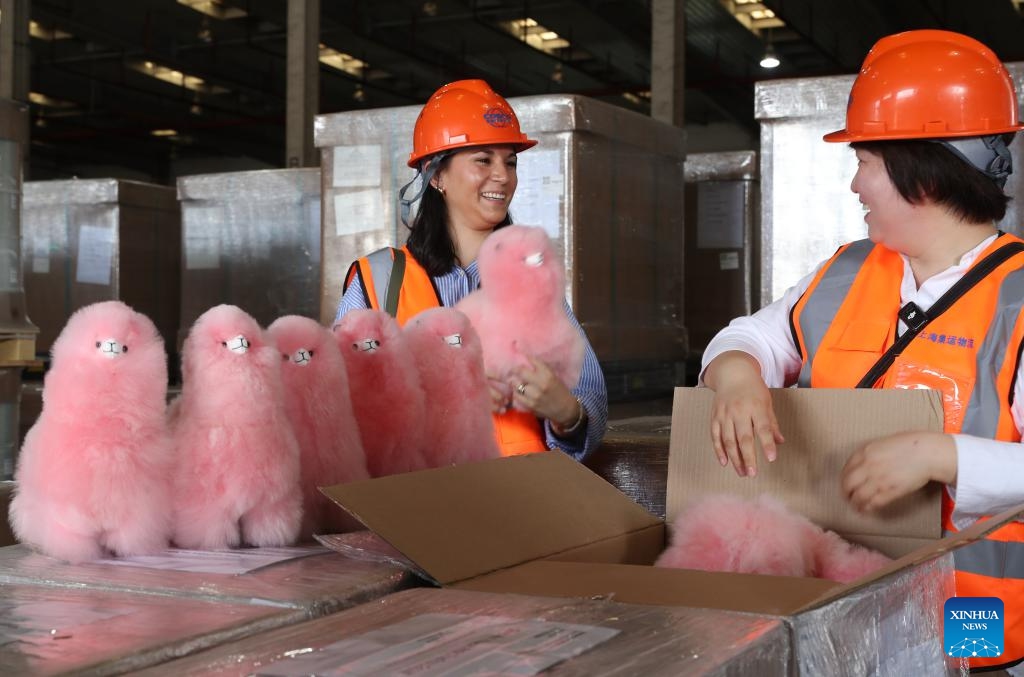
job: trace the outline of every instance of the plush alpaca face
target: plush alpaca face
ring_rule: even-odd
[[[183,359],[186,380],[209,379],[218,380],[248,366],[258,365],[264,368],[268,366],[267,354],[269,346],[258,323],[250,316],[239,308],[229,305],[219,305],[207,311],[196,320],[185,343]]]
[[[467,317],[463,313],[451,308],[442,307],[429,309],[414,316],[407,327],[407,331],[414,334],[423,334],[427,335],[436,342],[438,349],[444,348],[461,350],[467,347],[479,349],[479,340]]]
[[[52,350],[54,367],[73,367],[77,365],[86,368],[114,369],[135,354],[163,354],[162,340],[152,322],[123,303],[116,301],[110,301],[93,304],[83,308],[73,314],[55,342]]]
[[[278,319],[268,327],[268,334],[281,353],[287,367],[304,368],[314,364],[325,355],[325,345],[333,340],[329,332],[312,319],[300,316],[286,316]]]
[[[544,290],[546,294],[562,292],[563,285],[561,267],[556,258],[550,239],[542,228],[512,225],[497,230],[485,240],[478,257],[482,287],[488,294],[509,295],[518,295],[523,284],[536,291]]]
[[[67,400],[58,406],[75,407],[94,402],[93,393],[115,390],[147,401],[166,388],[166,358],[162,339],[151,320],[121,302],[109,301],[84,307],[73,314],[52,347],[53,363],[46,382],[54,385],[45,396],[52,405],[62,399]]]
[[[382,311],[358,309],[350,312],[334,327],[334,335],[343,354],[354,359],[366,359],[387,348],[388,344],[396,339],[399,333],[397,322],[391,317]]]

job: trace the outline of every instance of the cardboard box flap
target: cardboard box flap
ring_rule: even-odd
[[[937,538],[941,536],[940,508],[942,486],[934,483],[875,514],[860,514],[848,504],[840,489],[840,475],[848,457],[864,444],[881,436],[908,431],[942,431],[943,412],[939,393],[929,390],[865,389],[771,389],[773,407],[785,440],[779,447],[777,461],[768,464],[759,449],[757,477],[739,477],[731,467],[720,467],[711,443],[710,424],[713,391],[705,388],[677,388],[675,392],[670,447],[667,506],[668,525],[689,502],[704,495],[726,493],[752,498],[763,493],[772,495],[820,526],[851,538],[857,534]]]
[[[555,451],[493,460],[398,475],[325,488],[321,491],[427,572],[438,584],[448,584],[661,524],[661,520],[641,508],[608,483],[560,451]]]
[[[967,546],[1008,523],[1014,521],[1024,521],[1024,503],[999,514],[987,520],[977,522],[970,527],[933,543],[919,548],[867,576],[852,583],[832,590],[803,606],[797,611],[805,611],[822,606],[833,600],[865,587],[881,579],[898,570],[931,560],[962,547]]]

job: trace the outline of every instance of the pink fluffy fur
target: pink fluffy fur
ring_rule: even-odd
[[[800,577],[810,576],[830,579],[845,583],[859,578],[891,561],[883,555],[846,542],[833,532],[824,531],[802,516],[792,511],[780,502],[766,495],[750,500],[728,495],[711,495],[696,501],[678,516],[675,522],[670,545],[655,562],[656,566],[730,572]]]
[[[426,420],[423,432],[425,458],[429,467],[438,467],[500,456],[494,430],[489,387],[484,372],[482,350],[478,336],[463,313],[451,308],[439,307],[420,312],[406,324],[403,331],[409,349],[413,355],[418,368],[426,406]]]
[[[204,312],[193,325],[183,347],[183,382],[176,423],[177,467],[175,475],[175,517],[174,542],[181,547],[211,549],[248,545],[259,546],[283,546],[295,542],[300,530],[302,497],[299,481],[299,448],[285,413],[280,351],[268,341],[256,321],[236,306],[221,305]]]
[[[76,563],[100,558],[109,551],[122,556],[149,554],[167,547],[170,529],[170,488],[168,480],[172,449],[164,417],[167,377],[166,357],[163,342],[152,321],[122,303],[113,301],[89,305],[73,314],[52,347],[52,365],[45,378],[42,413],[24,439],[16,473],[17,489],[10,507],[10,523],[19,540],[51,556]]]
[[[564,308],[564,271],[548,236],[542,228],[512,225],[497,230],[486,239],[477,258],[482,287],[463,298],[455,307],[466,314],[479,335],[483,348],[485,368],[489,376],[505,384],[510,396],[514,370],[529,363],[529,356],[541,360],[571,389],[577,384],[582,369],[585,347],[584,339],[567,317]]]
[[[267,332],[283,356],[283,377],[285,388],[285,408],[299,444],[303,508],[302,538],[309,539],[314,533],[337,532],[353,529],[354,525],[345,518],[345,513],[319,491],[317,486],[328,486],[369,478],[365,456],[351,400],[346,365],[332,334],[314,320],[300,316],[285,316],[272,323]]]
[[[822,531],[816,545],[816,576],[844,583],[849,583],[881,568],[893,560],[880,553],[848,542],[832,531]]]
[[[414,359],[394,318],[381,311],[360,309],[348,312],[334,328],[334,334],[347,364],[353,405],[358,423],[370,473],[375,477],[423,469],[428,466],[421,450],[425,413],[423,396]]]

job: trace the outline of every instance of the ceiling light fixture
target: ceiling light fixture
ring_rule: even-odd
[[[765,69],[773,69],[778,67],[781,63],[772,44],[770,42],[766,48],[764,55],[758,64]]]
[[[217,19],[224,20],[239,18],[247,16],[247,12],[242,9],[228,5],[219,0],[177,0],[177,2],[194,10]]]

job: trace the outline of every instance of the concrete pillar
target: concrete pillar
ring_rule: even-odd
[[[318,112],[319,92],[319,66],[320,0],[288,0],[287,13],[286,120],[286,167],[307,167],[320,165],[313,140],[313,119]]]
[[[29,14],[30,0],[0,0],[0,98],[12,99],[24,103],[28,103],[29,87],[30,59]]]
[[[684,127],[685,53],[685,10],[686,0],[653,0],[651,4],[652,22],[651,79],[651,116],[655,119],[680,127]]]

